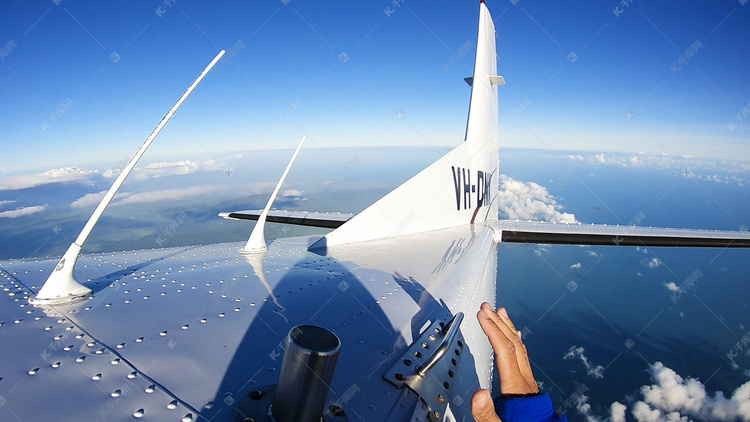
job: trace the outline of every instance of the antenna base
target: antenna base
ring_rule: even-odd
[[[80,301],[91,295],[92,290],[82,285],[74,278],[73,271],[82,246],[72,243],[64,255],[35,298],[28,300],[33,304],[46,304],[50,305]]]

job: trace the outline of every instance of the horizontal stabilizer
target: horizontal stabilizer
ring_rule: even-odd
[[[342,225],[351,218],[354,214],[330,213],[304,212],[275,211],[270,211],[267,216],[267,222],[315,227],[335,229]],[[219,213],[219,216],[226,219],[239,220],[258,220],[263,210],[243,210],[245,211],[227,212]]]
[[[644,246],[653,247],[660,246],[675,247],[711,247],[734,248],[750,247],[750,232],[742,231],[703,230],[626,226],[588,225],[514,221],[505,220],[492,223],[496,241],[511,243],[588,245]]]

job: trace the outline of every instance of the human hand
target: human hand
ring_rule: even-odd
[[[531,370],[526,347],[522,343],[520,331],[517,331],[504,308],[499,308],[495,313],[488,303],[483,303],[477,317],[484,332],[488,337],[495,353],[500,381],[501,395],[516,395],[535,394],[539,391]],[[481,389],[472,396],[472,413],[475,419],[480,422],[501,422],[495,411],[492,399],[487,390]]]
[[[538,393],[538,388],[531,369],[526,348],[521,339],[521,334],[515,327],[504,308],[499,308],[495,313],[488,303],[483,303],[477,317],[484,332],[488,337],[495,353],[500,382],[501,395],[513,395],[534,394]]]

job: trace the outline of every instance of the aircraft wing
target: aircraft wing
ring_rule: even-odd
[[[699,247],[742,248],[750,247],[750,232],[744,231],[701,230],[631,226],[616,226],[593,224],[570,224],[504,220],[490,223],[496,232],[496,241],[508,243],[553,244],[636,246]]]
[[[353,214],[339,213],[326,213],[299,211],[270,211],[267,216],[268,222],[333,229],[337,228],[353,217]],[[242,210],[244,211],[226,212],[219,213],[219,217],[232,220],[258,220],[263,210]]]

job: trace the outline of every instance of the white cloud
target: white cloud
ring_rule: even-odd
[[[618,402],[613,402],[610,407],[611,418],[611,422],[626,422],[626,414],[627,406]]]
[[[107,191],[106,190],[95,193],[91,193],[87,194],[82,197],[77,199],[70,204],[71,208],[78,209],[98,205],[101,201]],[[116,194],[113,200],[116,201],[129,196],[133,193],[126,192]]]
[[[68,182],[83,182],[88,184],[92,184],[91,177],[98,173],[95,171],[87,170],[74,167],[64,167],[66,168],[53,169],[43,173],[24,175],[10,176],[0,179],[0,191],[7,190],[16,190],[30,188],[42,185],[55,183]]]
[[[104,170],[103,177],[106,178],[113,178],[117,176],[121,173],[122,169],[118,168],[114,168],[116,169],[109,169],[105,171]]]
[[[682,289],[673,282],[669,282],[671,283],[664,283],[668,290],[672,292],[680,292],[681,290]]]
[[[650,261],[646,259],[641,260],[641,264],[648,267],[649,268],[656,268],[660,267],[663,263],[659,258],[652,258]]]
[[[595,160],[601,163],[606,163],[607,161],[605,158],[604,153],[599,153],[601,154],[597,154],[594,156]]]
[[[114,205],[156,202],[159,201],[177,201],[188,197],[208,194],[216,192],[220,190],[215,187],[202,185],[203,186],[193,186],[185,188],[170,189],[147,192],[132,194],[113,204]]]
[[[12,204],[16,202],[15,200],[0,200],[0,207],[4,207],[6,205]]]
[[[735,390],[730,398],[726,398],[721,391],[715,392],[712,398],[707,392],[704,385],[698,380],[690,377],[684,379],[673,370],[665,366],[661,362],[657,362],[649,368],[654,384],[640,388],[643,399],[635,404],[633,414],[638,421],[655,420],[646,418],[657,416],[664,420],[685,420],[689,417],[696,417],[708,420],[750,420],[750,382],[747,382]]]
[[[135,170],[133,177],[137,180],[144,180],[176,175],[184,175],[194,173],[201,169],[197,162],[186,160],[182,160],[175,162],[162,162],[150,164],[143,168]]]
[[[645,254],[648,253],[648,248],[644,247],[637,246],[636,249],[636,251],[640,252]]]
[[[579,263],[574,264],[569,267],[572,269],[579,269],[583,266],[582,265],[579,261]]]
[[[600,365],[596,365],[592,364],[584,354],[584,348],[580,347],[572,346],[569,350],[567,354],[562,358],[565,360],[570,359],[574,359],[578,357],[584,365],[586,369],[587,375],[588,375],[595,379],[601,379],[605,376],[603,376],[604,367]]]
[[[11,210],[0,212],[0,218],[16,218],[33,214],[39,212],[46,210],[46,206],[32,206],[30,207],[25,207],[19,208],[15,210]]]
[[[288,189],[290,190],[285,190],[281,195],[285,197],[300,197],[303,195],[303,191],[298,190],[294,189]]]
[[[589,255],[593,257],[597,257],[601,256],[596,252],[592,251],[587,251],[588,255]]]
[[[522,220],[545,221],[572,224],[578,223],[573,214],[558,211],[561,207],[545,188],[533,182],[526,183],[515,180],[505,175],[500,175],[500,189],[498,196],[499,209],[511,220]]]
[[[714,421],[737,420],[750,421],[750,380],[734,390],[730,397],[725,397],[723,392],[719,391],[709,394],[704,385],[697,379],[689,377],[685,379],[671,369],[665,366],[659,361],[650,366],[651,379],[654,384],[642,386],[639,391],[642,397],[638,400],[628,397],[628,401],[635,401],[630,411],[636,421],[642,422],[703,420]],[[600,421],[604,418],[592,414],[587,396],[578,396],[576,409],[588,421]],[[618,402],[613,402],[610,407],[610,421],[615,422],[626,421],[625,417],[627,406]]]

